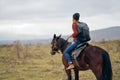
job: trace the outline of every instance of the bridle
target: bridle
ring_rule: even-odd
[[[59,51],[60,49],[62,53],[63,49],[67,46],[65,45],[69,43],[68,42],[67,40],[63,40],[62,38],[59,38],[58,41],[56,39],[55,42],[52,44],[57,43],[58,43],[58,46],[55,48],[52,47],[52,52],[55,53],[61,53]]]

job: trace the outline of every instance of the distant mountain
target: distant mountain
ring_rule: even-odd
[[[90,32],[91,40],[94,41],[102,41],[103,39],[106,40],[120,40],[120,26],[116,26],[108,28],[104,29],[96,30]],[[32,39],[24,40],[20,40],[21,43],[26,44],[30,44],[28,43],[35,44],[46,44],[50,43],[52,39],[50,38],[48,39]],[[14,40],[0,40],[0,44],[10,44],[14,43]],[[66,39],[68,36],[69,35],[65,36],[61,36]]]
[[[91,38],[91,39],[96,41],[100,41],[104,39],[105,40],[120,40],[120,26],[115,26],[113,27],[108,28],[104,29],[103,29],[92,31],[90,32]]]
[[[114,26],[112,27],[98,30],[90,31],[91,40],[93,41],[97,41],[108,40],[120,40],[120,26]],[[64,36],[65,40],[68,36]]]

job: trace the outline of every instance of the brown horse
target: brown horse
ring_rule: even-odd
[[[86,48],[82,51],[82,56],[81,54],[79,61],[78,59],[78,63],[80,66],[79,68],[78,66],[74,60],[73,59],[73,63],[75,66],[74,70],[75,76],[75,80],[79,80],[79,70],[86,70],[91,69],[95,76],[97,80],[112,80],[112,71],[111,62],[108,54],[105,50],[100,48],[96,46],[91,46],[93,45],[88,44]],[[64,51],[70,43],[64,39],[60,37],[62,36],[60,35],[61,36],[56,36],[55,33],[53,39],[51,43],[52,47],[50,48],[52,48],[51,55],[55,55],[56,52],[59,52],[59,49],[62,53],[62,55]],[[67,66],[68,68],[68,63],[65,56],[63,55],[62,57],[62,61],[65,68],[65,70],[67,74],[68,80],[72,80],[71,74],[71,70],[66,70]]]

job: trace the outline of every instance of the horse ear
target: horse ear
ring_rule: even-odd
[[[61,38],[61,35],[60,35],[56,38],[59,39]]]
[[[60,33],[59,38],[61,38],[61,34]]]
[[[56,38],[56,34],[54,34],[54,40]]]

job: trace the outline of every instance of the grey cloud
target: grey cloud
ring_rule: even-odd
[[[102,14],[112,14],[118,12],[120,9],[120,4],[119,6],[120,1],[118,0],[103,0],[105,1],[101,0],[0,0],[0,20],[17,20],[15,19],[19,20],[32,19],[44,19],[44,18],[48,19],[52,19],[57,17],[58,18],[68,17],[72,15],[72,14],[76,12],[79,12],[83,15],[81,16],[89,17],[87,16],[92,16]]]

